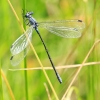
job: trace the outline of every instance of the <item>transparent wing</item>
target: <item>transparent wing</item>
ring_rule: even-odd
[[[13,66],[17,66],[25,57],[26,56],[29,49],[29,44],[24,50],[19,53],[15,55],[11,56],[10,61]]]
[[[30,26],[28,30],[26,30],[26,32],[17,39],[12,45],[10,50],[11,50],[12,55],[10,59],[12,65],[15,66],[17,65],[23,60],[27,53],[29,49],[29,44],[28,39],[30,39],[31,41],[32,37],[32,28],[33,30],[32,25],[31,28]],[[27,38],[25,34],[27,34],[28,38]]]
[[[85,25],[84,22],[83,22],[80,20],[64,20],[62,21],[47,22],[42,22],[38,23],[39,26],[45,28],[52,33],[53,33],[59,36],[66,38],[77,38],[81,36],[81,32],[84,27],[85,29]]]
[[[18,38],[12,45],[10,49],[11,53],[14,55],[18,54],[19,53],[26,48],[28,44],[29,44],[25,34],[27,34],[28,39],[30,39],[31,41],[32,35],[32,28],[33,30],[32,26],[28,28],[25,33]]]

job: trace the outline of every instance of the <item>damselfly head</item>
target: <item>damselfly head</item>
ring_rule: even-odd
[[[25,15],[26,18],[30,18],[33,13],[34,12],[27,12]]]

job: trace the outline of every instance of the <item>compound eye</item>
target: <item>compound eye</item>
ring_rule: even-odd
[[[28,13],[24,16],[27,17],[29,16],[29,13]]]

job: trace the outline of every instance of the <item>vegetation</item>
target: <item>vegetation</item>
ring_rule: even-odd
[[[100,91],[100,64],[99,59],[100,51],[100,44],[99,46],[100,41],[99,36],[100,38],[100,32],[99,28],[100,24],[100,16],[99,12],[100,8],[100,0],[31,0],[27,1],[23,0],[1,0],[0,7],[1,7],[0,12],[0,20],[1,24],[0,31],[0,66],[1,70],[0,79],[0,100],[48,100],[46,99],[53,100],[98,100]],[[46,44],[52,59],[57,70],[62,78],[63,82],[61,85],[57,79],[53,70],[51,70],[51,65],[43,46],[36,32],[34,30],[33,33],[32,41],[30,44],[30,49],[28,53],[26,58],[17,66],[13,67],[10,62],[11,53],[10,50],[11,45],[24,31],[28,28],[23,21],[22,14],[23,10],[34,11],[33,17],[39,22],[51,21],[56,20],[60,20],[81,19],[85,24],[85,28],[82,32],[82,36],[79,38],[62,38],[53,34],[44,29],[38,28]],[[27,67],[27,71],[23,70]],[[21,70],[15,70],[17,69],[23,69]],[[23,24],[24,30],[22,27]]]

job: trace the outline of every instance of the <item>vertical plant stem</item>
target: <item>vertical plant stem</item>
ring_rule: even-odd
[[[89,90],[90,92],[89,91],[90,95],[89,93],[89,99],[91,100],[95,100],[95,87],[96,83],[95,85],[96,81],[96,76],[97,78],[96,73],[96,67],[95,69],[93,65],[89,70],[90,70],[89,73],[89,77],[90,75],[89,80],[90,81],[89,84],[90,82],[89,86],[90,84],[89,88],[90,86]],[[95,42],[96,38],[96,16],[95,18],[96,12],[96,0],[93,0],[93,5],[94,3],[93,8],[93,29],[92,27],[93,31],[92,29],[93,33],[93,42]],[[97,55],[96,51],[96,47],[95,47],[91,57],[92,57],[91,60],[94,61],[96,60],[96,55],[97,57],[96,53]]]
[[[1,70],[2,63],[0,61],[0,100],[3,100],[3,92],[2,83]]]
[[[25,79],[25,88],[26,100],[28,100],[28,82],[27,75],[27,71],[25,69],[24,73]],[[25,15],[26,4],[26,0],[23,0],[23,14]],[[27,58],[25,56],[24,63],[24,68],[27,68]],[[26,31],[26,26],[24,22],[24,19],[23,22],[23,26]],[[26,52],[25,50],[24,52]]]
[[[94,43],[96,39],[96,34],[97,36],[96,31],[96,15],[95,17],[96,13],[96,4],[97,0],[93,0],[94,7],[93,10],[93,29],[94,39]],[[96,83],[95,85],[96,81],[96,76],[97,78],[96,74],[97,76],[96,71],[96,67],[95,69],[93,65],[92,70],[92,77],[93,75],[92,83],[93,81],[92,88],[92,92],[93,98],[92,96],[93,100],[95,100],[95,95],[96,95],[95,91],[95,87]],[[93,53],[93,59],[95,62],[97,54],[96,52],[96,48],[95,46]],[[94,76],[94,74],[95,74],[95,75]]]
[[[83,66],[86,61],[90,55],[96,45],[97,46],[100,42],[100,40],[99,40],[94,43],[89,51],[86,56],[82,63],[82,65],[77,69],[75,74],[67,89],[63,96],[61,100],[64,100],[65,97],[71,87],[79,73]],[[90,98],[89,100],[91,100]],[[92,98],[92,100],[93,100],[93,99]]]
[[[29,41],[30,46],[36,57],[39,63],[42,68],[44,74],[51,88],[56,99],[56,100],[60,100],[59,99],[56,93],[52,84],[51,83],[50,79],[49,79],[47,74],[43,67],[43,66],[34,48],[31,42]],[[9,5],[10,5],[11,8],[16,18],[20,25],[22,30],[25,32],[25,31],[22,24],[21,23],[14,9],[14,8],[9,0],[7,0]],[[27,35],[26,36],[27,38]]]
[[[1,74],[5,82],[9,92],[10,96],[11,96],[11,100],[15,100],[15,98],[11,88],[7,79],[3,71],[2,70],[1,68]],[[0,100],[2,100],[1,98]]]

